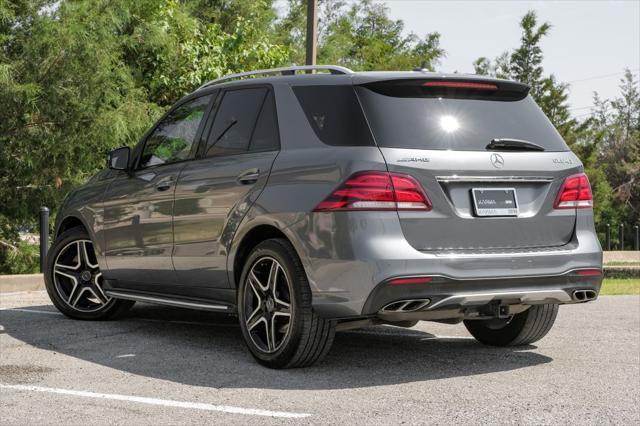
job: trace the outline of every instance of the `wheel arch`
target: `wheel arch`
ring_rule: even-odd
[[[257,245],[266,240],[276,238],[284,239],[291,243],[297,253],[295,246],[287,235],[278,227],[271,224],[257,224],[246,231],[238,240],[234,245],[234,249],[230,257],[229,262],[230,269],[229,272],[229,277],[232,287],[236,288],[241,276],[244,263],[253,248]]]
[[[89,230],[85,223],[84,223],[80,217],[73,215],[68,215],[61,220],[59,224],[55,233],[56,238],[64,232],[68,231],[70,229],[77,227],[83,227],[88,233]]]

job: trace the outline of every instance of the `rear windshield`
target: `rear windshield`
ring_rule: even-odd
[[[418,149],[484,151],[491,140],[504,138],[525,140],[540,145],[547,151],[568,151],[568,148],[557,131],[530,96],[514,100],[464,99],[457,97],[410,96],[405,92],[398,91],[398,96],[394,96],[387,90],[383,94],[371,88],[361,86],[356,88],[378,145],[384,147]]]

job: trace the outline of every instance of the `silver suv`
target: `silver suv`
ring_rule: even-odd
[[[208,83],[178,102],[144,135],[135,149],[119,148],[109,154],[108,167],[67,197],[55,224],[56,239],[49,253],[45,278],[51,301],[68,317],[87,320],[109,319],[127,310],[136,301],[236,314],[248,348],[259,362],[272,368],[305,367],[324,357],[331,345],[336,331],[379,323],[410,327],[420,320],[463,324],[478,341],[491,345],[526,345],[541,339],[552,327],[560,305],[595,300],[602,282],[602,252],[594,230],[591,189],[582,165],[520,83],[468,75],[415,72],[354,72],[335,65],[266,70],[233,75]]]

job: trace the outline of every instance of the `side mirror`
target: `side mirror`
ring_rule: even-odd
[[[107,159],[108,167],[113,170],[119,170],[124,171],[128,170],[129,161],[130,155],[130,147],[121,147],[114,150],[109,153]]]

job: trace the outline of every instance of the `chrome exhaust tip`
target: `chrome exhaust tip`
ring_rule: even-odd
[[[578,302],[585,302],[594,300],[597,298],[597,294],[595,291],[591,290],[576,290],[573,294],[573,299]]]
[[[424,308],[429,305],[431,299],[408,299],[390,303],[384,306],[380,311],[382,313],[398,313],[415,312],[420,310]]]

